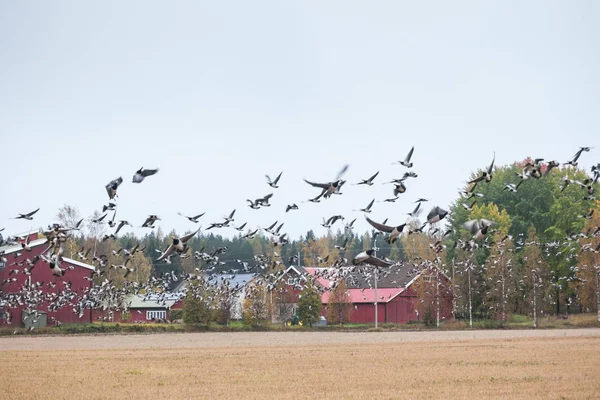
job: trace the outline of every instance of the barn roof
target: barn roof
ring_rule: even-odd
[[[70,264],[84,268],[94,271],[96,269],[94,266],[84,263],[75,260],[70,258],[64,257],[63,256],[62,260]]]
[[[4,255],[8,255],[23,250],[21,244],[13,244],[9,245],[0,247],[0,254]],[[78,261],[67,257],[63,257],[62,260],[72,265],[88,269],[89,270],[95,270],[94,266]],[[41,238],[33,240],[29,243],[29,247],[34,248],[43,245],[47,243],[47,238]],[[38,233],[35,231],[33,231],[28,234],[34,233]],[[22,237],[23,234],[16,236]],[[26,235],[29,233],[24,233]]]
[[[405,288],[419,273],[413,271],[407,266],[401,266],[403,267],[381,268],[378,279],[378,288]],[[373,269],[372,267],[357,267],[354,271],[348,278],[346,282],[349,288],[371,288],[374,286]]]
[[[2,254],[6,255],[20,251],[22,251],[23,247],[19,244],[11,244],[0,247],[0,254]],[[32,240],[29,245],[31,247],[37,247],[37,246],[45,244],[47,242],[47,238],[42,238],[40,239]]]
[[[227,283],[230,287],[238,285],[243,286],[255,278],[255,274],[249,273],[251,274],[212,274],[207,276],[207,278],[211,284],[213,283],[219,285],[223,283]]]

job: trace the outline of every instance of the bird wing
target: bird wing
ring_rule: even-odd
[[[109,182],[106,186],[107,190],[109,190],[112,186],[116,184],[117,186],[121,184],[123,181],[122,177],[117,178]]]
[[[368,223],[374,227],[376,229],[383,232],[390,233],[394,230],[394,227],[389,226],[377,223],[371,220],[367,217],[365,217]]]
[[[418,204],[411,214],[412,215],[414,216],[419,210],[421,205],[420,201]]]
[[[407,155],[404,162],[409,163],[414,151],[414,146],[413,146]]]
[[[486,226],[490,227],[496,225],[496,222],[494,221],[489,220],[485,219],[480,219],[479,222],[480,228],[482,228]]]
[[[478,176],[480,177],[475,178],[468,182],[468,184],[478,183],[479,182],[483,181],[484,177],[483,174],[482,176]],[[474,188],[470,189],[473,190],[473,189]]]
[[[391,265],[392,264],[376,257],[372,256],[371,256],[364,262],[367,264],[368,264],[379,267],[390,267]]]
[[[275,184],[277,184],[282,175],[283,171],[280,172],[280,173],[275,179],[272,183]]]
[[[427,216],[427,220],[431,220],[433,218],[437,215],[439,215],[443,213],[443,211],[438,205],[431,210]]]
[[[144,177],[147,177],[155,174],[160,170],[158,169],[143,169],[140,171],[140,175]]]
[[[368,205],[366,208],[369,209],[373,206],[375,199],[373,199]]]
[[[374,175],[369,178],[368,181],[372,181],[378,176],[379,172],[378,170]]]
[[[186,235],[181,237],[180,239],[182,243],[185,243],[195,235],[199,232],[199,229],[195,231]]]
[[[27,214],[25,214],[25,216],[30,217],[39,211],[40,208],[37,209]]]
[[[156,261],[160,261],[168,257],[174,252],[175,248],[173,245],[170,245],[161,255]]]
[[[573,157],[572,162],[576,162],[581,155],[583,151],[583,148],[580,148]]]
[[[348,169],[349,167],[349,166],[347,163],[338,174],[336,178],[336,181],[340,179]]]
[[[197,219],[201,217],[205,214],[205,213],[205,212],[192,217],[192,219],[196,220]]]
[[[481,229],[479,220],[472,220],[465,222],[462,226],[473,234],[477,233],[480,229]]]
[[[304,180],[305,182],[314,187],[318,187],[323,189],[326,190],[332,185],[328,183],[318,183],[309,181],[305,179]]]
[[[495,154],[494,152],[494,157],[492,161],[487,170],[488,175],[492,173],[493,168],[495,161]]]

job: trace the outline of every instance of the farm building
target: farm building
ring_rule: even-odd
[[[47,246],[47,239],[39,236],[38,232],[29,232],[19,236],[23,239],[29,237],[29,251],[25,250],[21,244],[11,244],[0,247],[0,290],[5,298],[13,294],[19,293],[24,285],[38,284],[37,292],[42,301],[38,303],[35,309],[37,315],[43,315],[40,321],[46,320],[48,325],[59,322],[64,323],[93,322],[95,319],[105,317],[105,313],[100,310],[92,310],[85,308],[78,310],[75,304],[67,304],[59,308],[50,307],[50,303],[46,298],[69,287],[75,298],[82,294],[91,287],[92,283],[90,278],[95,268],[91,265],[65,257],[61,264],[61,268],[65,269],[65,276],[55,276],[45,263],[41,261],[36,262],[34,267],[29,266],[25,260],[33,260],[36,256],[40,256]],[[27,304],[31,299],[19,297],[13,309],[6,304],[0,304],[0,326],[11,326],[15,327],[24,326],[27,322]]]
[[[125,299],[125,304],[127,304],[129,309],[130,315],[128,322],[148,322],[163,321],[168,318],[168,311],[182,308],[182,299],[183,295],[178,293],[171,293],[169,294],[144,296],[146,295],[136,295],[130,296]]]
[[[434,268],[421,271],[416,274],[412,274],[405,268],[394,269],[381,272],[377,283],[378,289],[374,289],[374,279],[365,280],[363,271],[360,267],[351,270],[346,276],[349,300],[353,304],[350,322],[355,323],[373,323],[375,319],[375,293],[377,292],[378,323],[395,323],[402,324],[421,319],[419,311],[426,304],[430,303],[434,296],[432,292],[435,287],[435,281],[440,278],[440,319],[447,319],[452,317],[452,296],[450,279],[446,275]],[[312,276],[322,291],[321,299],[323,304],[322,315],[326,315],[331,289],[337,280],[334,268],[315,268],[290,266],[285,274],[286,283],[291,286],[290,290],[294,292],[296,302],[300,291],[296,285],[307,276]],[[417,287],[419,282],[421,290]]]

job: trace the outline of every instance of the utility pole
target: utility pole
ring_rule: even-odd
[[[536,288],[537,280],[535,271],[535,267],[532,271],[533,291],[533,327],[537,329],[537,309],[536,304]]]
[[[468,269],[468,283],[469,291],[468,289],[469,305],[469,324],[471,328],[472,326],[472,303],[471,284],[471,271],[473,264],[469,264]]]
[[[440,293],[439,288],[440,284],[439,273],[439,257],[437,257],[436,260],[438,265],[436,267],[437,271],[436,280],[436,291],[437,289],[436,298],[436,307],[437,313],[436,322],[438,328],[440,324]]]
[[[378,267],[375,267],[374,272],[374,287],[375,293],[374,291],[375,297],[374,301],[375,309],[375,329],[379,328],[378,327],[378,291],[377,287],[378,279]],[[376,258],[377,247],[376,245],[377,237],[376,235],[374,238],[374,245],[373,249],[374,251],[374,255]]]
[[[299,250],[298,255],[298,266],[301,267],[301,257],[300,259],[301,255],[301,253]]]
[[[452,283],[451,281],[452,287],[452,296],[453,308],[452,310],[453,318],[456,318],[456,308],[457,306],[456,302],[455,285],[455,261],[453,258],[452,263]]]

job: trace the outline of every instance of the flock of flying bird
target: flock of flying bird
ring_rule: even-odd
[[[127,294],[138,294],[143,290],[145,299],[155,295],[164,302],[169,286],[181,280],[195,280],[207,285],[217,285],[215,280],[203,276],[196,267],[196,274],[177,274],[172,272],[159,277],[154,276],[146,283],[126,281],[123,287],[116,287],[105,275],[107,268],[122,269],[126,279],[134,270],[126,266],[134,254],[145,251],[137,245],[131,249],[122,249],[113,253],[124,257],[121,265],[109,264],[107,255],[90,255],[91,249],[81,249],[76,256],[83,261],[89,261],[97,268],[90,279],[94,284],[80,293],[72,291],[70,282],[60,281],[46,283],[49,288],[62,287],[60,291],[49,293],[43,289],[43,282],[26,282],[18,293],[0,293],[0,309],[25,304],[31,311],[44,302],[50,311],[70,305],[81,318],[84,309],[101,307],[109,310],[126,310],[128,305],[122,302]],[[24,267],[14,269],[14,274],[30,275],[37,263],[46,264],[57,278],[68,275],[68,270],[61,266],[68,236],[81,228],[83,219],[72,226],[51,225],[43,232],[48,241],[42,255],[31,258],[26,257],[30,247],[29,237],[2,239],[0,234],[0,246],[11,244],[22,246],[19,255],[26,258],[14,262],[10,267]],[[448,211],[438,206],[431,207],[423,225],[417,226],[406,221],[391,225],[374,221],[368,217],[374,203],[374,199],[366,207],[355,210],[365,212],[365,220],[376,230],[375,234],[384,234],[386,243],[393,244],[404,232],[408,234],[421,233],[428,224],[432,234],[438,234],[436,243],[429,246],[439,254],[445,247],[441,240],[453,231],[448,230],[442,234],[437,224],[448,215]],[[391,267],[408,268],[406,264],[376,257],[376,248],[359,253],[351,261],[353,268],[343,256],[348,242],[347,237],[343,244],[335,246],[340,255],[334,259],[324,258],[317,261],[333,267],[346,267],[326,270],[318,273],[336,277],[360,274],[369,281],[373,273],[373,268],[359,268],[363,265],[385,268],[384,274],[390,273]],[[205,271],[214,271],[215,267],[224,264],[218,256],[227,252],[226,246],[206,253],[203,249],[191,255],[188,242],[202,229],[198,229],[183,236],[173,237],[167,248],[161,250],[155,262],[171,263],[172,256],[193,257],[206,263]],[[120,177],[109,182],[105,187],[109,203],[102,207],[104,215],[89,221],[93,224],[105,224],[115,229],[113,233],[102,236],[101,241],[116,240],[119,232],[126,226],[132,226],[127,220],[116,221],[118,190],[124,179]],[[254,266],[242,260],[236,260],[242,268],[230,270],[234,274],[240,271],[262,273],[268,289],[273,289],[281,271],[268,274],[269,268],[281,265],[282,261],[271,259],[263,255],[254,255]],[[561,164],[555,161],[544,163],[542,159],[535,159],[524,166],[517,183],[506,183],[504,189],[515,193],[526,180],[541,179]],[[491,220],[478,219],[465,222],[463,226],[472,235],[470,240],[458,240],[454,245],[470,251],[479,246],[496,224]],[[309,202],[316,203],[341,195],[346,181],[342,178],[348,169],[346,164],[332,181],[318,182],[303,179],[307,184],[320,190]],[[417,174],[412,171],[414,146],[402,161],[396,162],[407,170],[402,177],[389,181],[394,185],[393,196],[382,201],[394,202],[407,191],[406,180],[417,178]],[[464,193],[466,200],[482,196],[475,191],[478,185],[485,184],[493,180],[495,155],[493,161],[468,183],[469,187]],[[600,178],[600,164],[592,166],[592,176],[582,182],[564,179],[562,191],[569,185],[579,185],[585,192],[585,200],[594,200],[594,186]],[[288,235],[282,231],[283,223],[277,226],[277,221],[263,230],[272,236],[270,242],[275,249],[289,243]],[[273,192],[261,198],[245,200],[251,209],[269,207]],[[220,221],[211,223],[205,230],[218,229],[231,226],[234,221],[235,209]],[[160,170],[140,168],[133,176],[132,182],[139,184]],[[246,289],[242,286],[229,287],[226,281],[220,283],[215,298],[225,293],[232,294]],[[592,148],[582,146],[566,165],[577,166],[580,156]],[[328,228],[345,219],[341,214],[323,220],[322,226]],[[418,217],[422,210],[422,205],[429,199],[419,198],[413,211],[408,214],[410,218]],[[160,218],[156,215],[149,215],[141,226],[152,230]],[[267,175],[267,185],[278,190],[283,171],[273,179]],[[354,185],[372,186],[380,173],[376,173]],[[432,263],[422,260],[419,264],[413,261],[410,267],[414,273]],[[178,214],[197,225],[205,213],[190,216]],[[15,218],[31,221],[39,209],[20,215]],[[249,230],[242,237],[251,238],[259,233],[259,229]],[[286,206],[285,212],[299,210],[298,205],[294,203]],[[352,230],[355,219],[344,226],[347,232]],[[299,260],[294,256],[288,260],[289,264],[297,264]],[[245,223],[235,228],[241,232],[247,227]],[[9,277],[0,286],[17,280]],[[113,211],[112,219],[106,220],[108,211]],[[474,206],[465,203],[464,207],[468,210]],[[600,235],[600,227],[593,234]],[[599,248],[589,250],[599,252]]]

